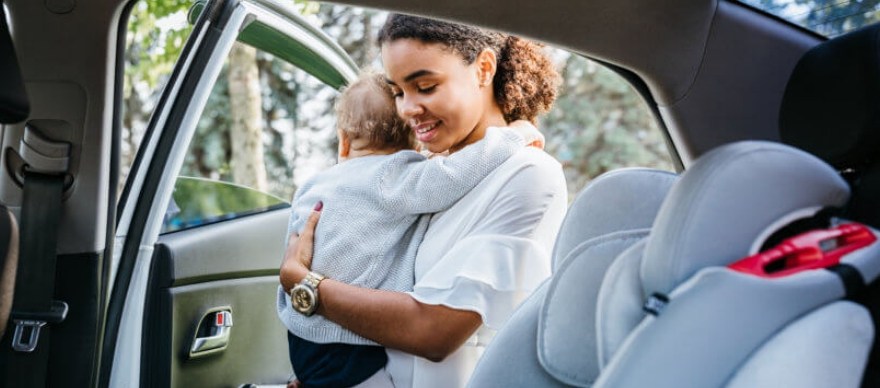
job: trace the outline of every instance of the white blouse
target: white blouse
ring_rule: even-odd
[[[567,207],[567,191],[560,163],[544,152],[530,147],[519,151],[450,209],[434,215],[416,258],[413,298],[423,303],[477,312],[482,318],[483,324],[463,346],[439,364],[395,350],[388,349],[389,361],[386,368],[396,387],[461,387],[465,385],[485,347],[518,306],[550,273],[550,257],[554,241]]]

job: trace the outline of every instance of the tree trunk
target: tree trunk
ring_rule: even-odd
[[[262,191],[267,190],[267,182],[262,139],[262,104],[259,79],[259,73],[256,61],[256,49],[239,43],[235,43],[229,57],[228,68],[228,77],[230,100],[230,115],[231,119],[230,136],[232,152],[230,164],[233,182]]]

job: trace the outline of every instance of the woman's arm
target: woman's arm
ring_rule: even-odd
[[[480,315],[474,312],[454,309],[440,305],[430,305],[421,303],[404,293],[356,287],[327,278],[319,284],[319,306],[317,313],[364,337],[388,347],[398,349],[437,362],[441,361],[457,349],[478,329],[482,322]],[[291,236],[281,269],[280,278],[282,285],[287,292],[307,275],[310,267],[313,247],[314,230],[320,216],[320,210],[315,210],[308,219],[301,236]]]

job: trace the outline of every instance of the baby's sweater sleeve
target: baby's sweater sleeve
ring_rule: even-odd
[[[525,139],[515,131],[509,128],[489,127],[484,138],[446,157],[436,157],[429,159],[415,152],[402,153],[401,157],[393,159],[383,173],[379,183],[382,196],[388,206],[395,211],[411,214],[434,213],[448,209],[518,150],[525,146]]]

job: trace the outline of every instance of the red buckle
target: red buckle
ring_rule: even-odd
[[[826,268],[839,264],[841,258],[845,255],[874,243],[877,239],[870,229],[860,223],[849,223],[832,228],[807,232],[788,239],[771,249],[742,259],[727,266],[731,269],[756,276],[768,278],[775,278],[782,277],[808,270]]]

